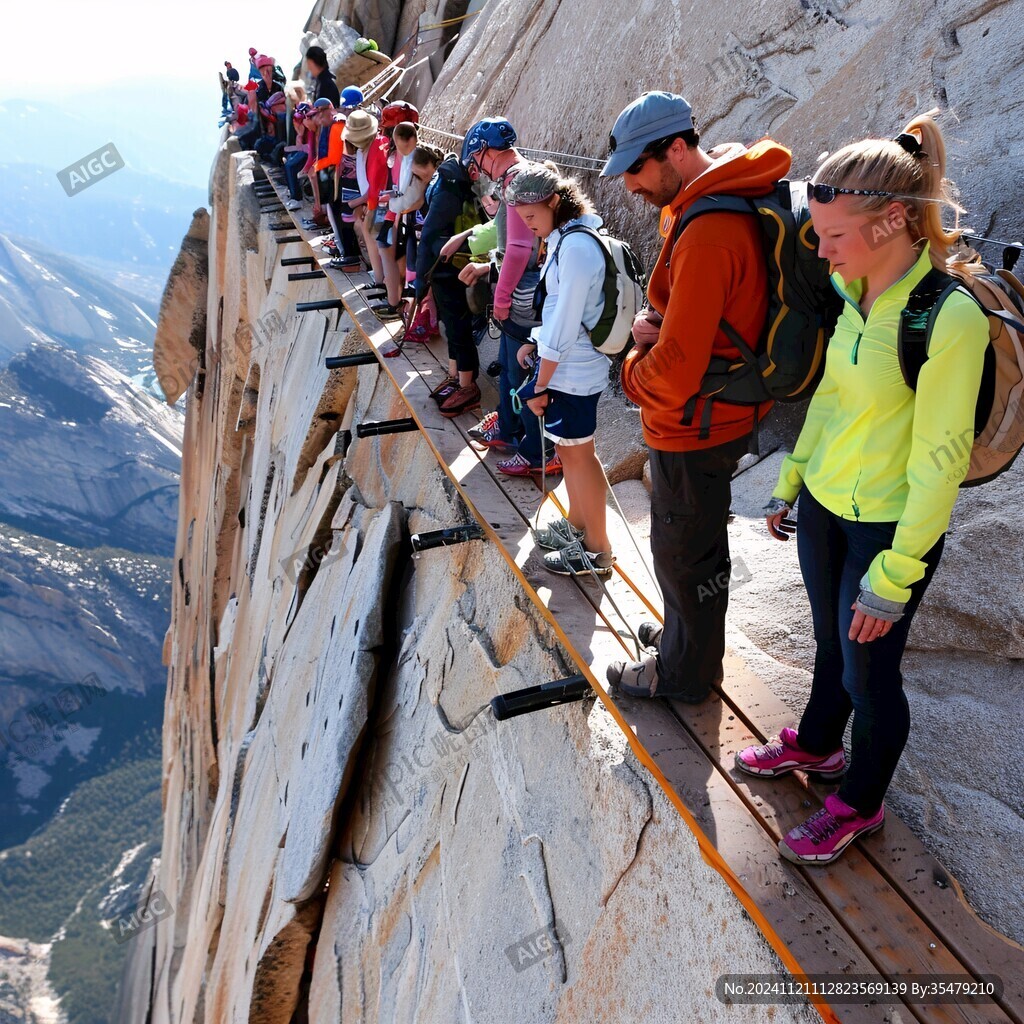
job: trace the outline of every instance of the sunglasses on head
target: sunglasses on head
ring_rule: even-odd
[[[808,199],[823,204],[829,204],[839,195],[853,195],[887,197],[892,197],[894,193],[887,191],[864,189],[845,188],[819,183],[808,182]]]

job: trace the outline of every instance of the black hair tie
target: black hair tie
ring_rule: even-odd
[[[923,150],[921,141],[913,134],[904,132],[895,137],[894,141],[906,152],[913,157],[917,159],[924,159],[927,155]]]

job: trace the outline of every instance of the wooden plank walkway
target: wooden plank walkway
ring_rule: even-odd
[[[782,859],[775,848],[780,835],[818,808],[830,788],[813,785],[801,773],[773,782],[745,776],[734,769],[735,751],[752,742],[763,742],[796,717],[733,651],[728,654],[723,687],[702,705],[612,698],[604,683],[607,662],[634,653],[628,634],[604,593],[591,582],[551,576],[534,553],[529,525],[544,497],[532,481],[502,477],[467,438],[474,415],[445,420],[428,394],[446,372],[447,356],[442,346],[411,343],[395,359],[383,357],[402,327],[377,320],[356,285],[368,278],[330,270],[320,249],[311,250],[327,274],[323,297],[338,296],[396,389],[395,416],[411,415],[437,460],[493,543],[623,732],[635,752],[696,837],[705,860],[723,876],[792,975],[852,978],[939,980],[946,976],[968,982],[998,976],[1002,990],[986,1002],[927,1002],[909,995],[845,1002],[817,993],[810,1000],[826,1022],[956,1022],[960,1024],[1024,1024],[1024,949],[982,922],[968,904],[959,885],[891,811],[881,832],[859,842],[828,868],[801,868]],[[621,562],[607,587],[632,624],[660,614],[660,603],[616,516],[610,512],[610,525]],[[306,243],[316,235],[296,227]]]

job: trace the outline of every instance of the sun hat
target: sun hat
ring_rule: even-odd
[[[505,202],[510,207],[530,205],[544,202],[556,193],[559,178],[558,174],[542,164],[530,163],[521,167],[506,187],[505,194]]]
[[[378,127],[377,119],[364,110],[354,110],[348,116],[343,137],[358,148],[365,148],[373,140],[377,133]]]

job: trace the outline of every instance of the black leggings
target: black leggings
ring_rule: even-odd
[[[885,636],[866,644],[848,639],[861,580],[877,553],[890,548],[898,523],[859,522],[838,517],[819,503],[805,486],[800,497],[797,536],[799,561],[810,604],[817,650],[810,698],[798,729],[800,746],[814,754],[827,754],[839,749],[851,713],[853,718],[850,768],[841,785],[838,796],[865,816],[872,816],[881,805],[909,735],[910,715],[900,667],[911,622],[939,561],[944,545],[944,535],[922,559],[928,565],[924,577],[910,587],[911,595],[903,615]]]
[[[459,372],[469,372],[476,378],[479,371],[479,356],[472,328],[472,316],[466,300],[466,288],[454,273],[442,274],[435,273],[431,285],[439,318],[444,325],[448,341],[449,358],[455,361]]]
[[[345,202],[339,200],[331,204],[332,213],[340,235],[335,241],[343,259],[356,260],[360,258],[360,250],[353,222],[346,222],[343,218],[344,213],[350,214],[351,210]]]

